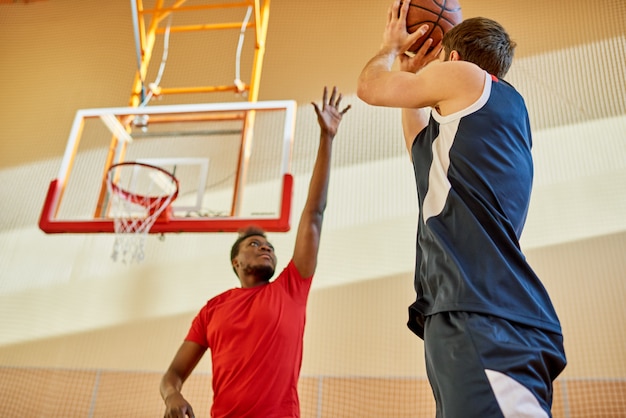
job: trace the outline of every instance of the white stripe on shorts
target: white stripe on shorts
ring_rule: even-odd
[[[494,370],[484,369],[501,410],[505,418],[548,418],[548,414],[543,409],[531,391],[517,381],[502,373]]]

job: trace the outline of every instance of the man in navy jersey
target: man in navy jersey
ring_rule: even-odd
[[[231,264],[242,286],[222,293],[209,300],[196,316],[186,337],[161,381],[160,392],[166,406],[165,418],[195,417],[191,406],[180,392],[183,384],[207,350],[211,350],[213,399],[211,418],[294,418],[300,416],[297,386],[302,359],[303,337],[307,299],[316,267],[324,211],[326,207],[333,140],[343,116],[350,106],[340,110],[341,96],[334,87],[329,97],[325,87],[321,106],[313,103],[321,131],[318,150],[311,178],[306,202],[298,226],[292,258],[275,280],[270,281],[275,271],[277,260],[274,250],[262,230],[253,227],[243,230],[231,249]]]
[[[502,79],[510,68],[515,45],[501,25],[487,18],[467,19],[447,32],[439,46],[427,41],[414,57],[404,53],[428,29],[425,25],[410,35],[405,28],[409,1],[395,0],[390,7],[381,49],[365,66],[358,80],[358,96],[370,105],[401,108],[404,137],[414,167],[419,208],[415,278],[416,301],[409,307],[409,328],[424,341],[426,368],[437,406],[437,417],[550,417],[554,380],[566,365],[560,323],[546,290],[525,259],[519,244],[529,205],[533,177],[532,144],[528,115],[523,98],[513,87]],[[399,62],[399,71],[391,70],[396,58]]]

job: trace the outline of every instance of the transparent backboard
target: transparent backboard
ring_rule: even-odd
[[[249,224],[255,224],[269,231],[288,231],[289,227],[293,178],[290,173],[291,153],[294,138],[296,105],[294,101],[251,102],[92,109],[79,110],[74,120],[58,176],[51,181],[40,219],[40,228],[47,233],[82,233],[113,232],[113,219],[119,215],[112,206],[106,184],[106,173],[112,164],[132,161],[161,167],[175,176],[179,183],[178,197],[172,202],[169,219],[156,222],[150,233],[235,231]]]

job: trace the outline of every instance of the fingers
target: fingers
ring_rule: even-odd
[[[410,4],[410,0],[395,0],[388,9],[387,16],[387,23],[390,23],[396,20],[406,22],[406,18]]]
[[[340,104],[343,97],[341,93],[340,93],[338,97],[333,106],[337,108],[338,108]]]
[[[343,99],[343,94],[338,92],[338,90],[336,86],[333,87],[329,99],[328,96],[328,88],[329,87],[325,86],[323,96],[322,105],[321,110],[317,103],[311,102],[314,107],[316,113],[319,117],[324,111],[327,105],[335,109],[341,115],[345,114],[351,107],[351,105],[347,105],[343,110],[339,111],[339,108]]]
[[[336,104],[334,104],[337,92],[337,87],[335,86],[334,85],[330,99],[328,103],[330,105],[334,107],[336,107]],[[326,86],[325,89],[326,91]]]
[[[432,38],[428,38],[422,45],[419,50],[417,50],[413,58],[407,63],[409,64],[404,66],[409,68],[415,72],[422,67],[429,63],[437,60],[441,54],[443,47],[441,42],[434,44]]]
[[[438,58],[441,53],[441,52],[443,49],[443,45],[441,41],[438,44],[433,46],[432,51],[428,54],[431,55],[432,55],[433,59],[434,59]]]
[[[399,15],[396,7],[396,11],[395,15],[398,16],[398,20],[406,21],[406,16],[407,16],[410,5],[410,0],[402,0],[402,2],[401,6],[399,10]],[[398,3],[398,1],[395,2]]]
[[[409,35],[409,39],[411,43],[412,44],[418,40],[421,37],[427,33],[429,29],[429,25],[425,24],[419,27],[419,28]]]
[[[311,102],[312,106],[313,105],[315,113],[319,116],[317,117],[319,117],[321,113],[321,111],[319,107],[315,102]]]
[[[329,87],[325,86],[323,91],[322,108],[323,110],[327,104],[328,105],[336,108],[342,100],[342,96],[341,92],[337,97],[338,92],[337,88],[338,87],[334,86],[331,92],[330,98],[328,98],[328,88]],[[311,103],[317,108],[318,106],[313,102]]]
[[[398,16],[398,12],[400,4],[400,0],[394,0],[394,2],[389,6],[387,16],[387,23],[391,22],[394,18]]]
[[[421,55],[419,56],[425,57],[430,49],[433,42],[433,38],[427,38],[423,43],[418,51],[416,51],[416,55]]]
[[[326,97],[328,97],[328,90],[325,85],[324,88],[324,94],[322,96],[322,111],[325,107],[326,109]],[[317,108],[317,104],[315,107]]]

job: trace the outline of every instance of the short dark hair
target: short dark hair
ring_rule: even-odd
[[[239,231],[239,235],[237,239],[233,245],[231,249],[231,254],[230,259],[231,261],[236,258],[239,252],[241,242],[247,238],[251,236],[260,236],[266,238],[265,232],[262,228],[255,226],[250,226],[246,228]]]
[[[504,78],[511,66],[516,44],[509,36],[505,29],[497,22],[488,18],[480,17],[465,19],[446,33],[443,38],[442,43],[447,59],[453,49],[458,52],[461,60],[474,63],[489,73],[499,78]]]

